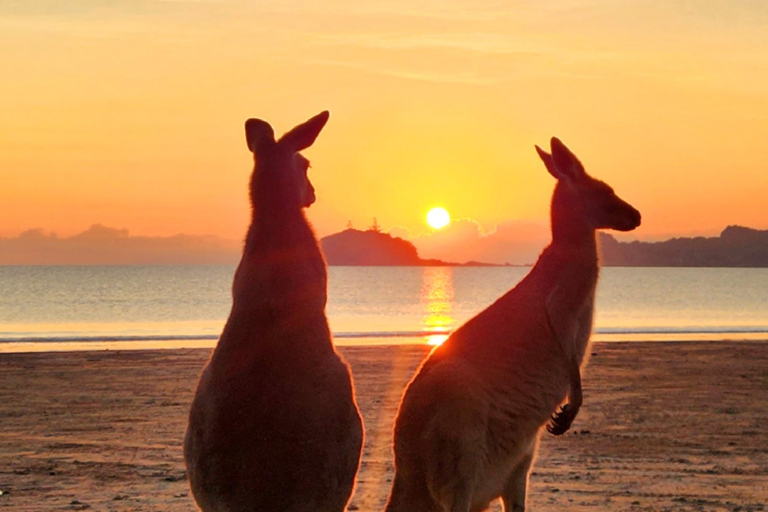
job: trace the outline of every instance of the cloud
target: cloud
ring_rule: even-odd
[[[549,243],[550,238],[548,228],[544,225],[531,222],[515,221],[506,221],[499,224],[491,232],[485,232],[479,223],[471,219],[459,219],[454,221],[445,229],[414,237],[412,241],[417,248],[421,257],[427,259],[435,258],[455,262],[477,261],[491,263],[529,264],[535,261],[543,248]]]
[[[475,85],[491,85],[499,82],[498,80],[480,77],[472,72],[464,70],[459,70],[455,72],[432,72],[421,69],[408,69],[405,67],[374,65],[368,62],[357,62],[327,59],[319,59],[312,62],[321,66],[338,67],[351,69],[368,73],[382,75],[411,80],[442,83],[446,82]]]
[[[497,54],[520,57],[537,58],[541,57],[542,51],[532,51],[525,41],[512,38],[505,34],[499,33],[466,32],[452,33],[429,33],[405,34],[388,32],[368,33],[320,33],[315,36],[320,44],[350,46],[362,48],[393,50],[400,50],[449,49],[481,54]]]
[[[127,229],[119,229],[96,224],[83,232],[69,237],[63,237],[37,229],[28,230],[13,238],[0,238],[0,265],[124,265],[147,264],[237,264],[242,250],[242,241],[225,239],[212,235],[189,235],[181,234],[164,237],[132,236]],[[549,241],[548,227],[532,222],[504,221],[487,233],[479,223],[471,219],[458,219],[442,230],[414,236],[406,228],[394,227],[389,234],[409,240],[415,245],[421,258],[463,263],[469,261],[502,264],[526,264],[534,262],[543,248]]]
[[[208,235],[200,236],[179,234],[167,237],[130,236],[128,230],[111,228],[96,224],[80,234],[60,239],[55,233],[45,233],[40,229],[29,230],[14,238],[0,238],[0,265],[122,265],[145,264],[233,264],[238,261],[241,251],[241,242]]]

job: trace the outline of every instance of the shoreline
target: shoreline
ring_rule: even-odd
[[[69,339],[65,341],[0,341],[0,354],[83,352],[122,351],[140,351],[202,349],[213,350],[219,338],[186,338],[135,340],[116,340],[93,338],[86,339]],[[628,333],[594,333],[590,343],[697,343],[730,342],[735,343],[768,342],[768,333],[762,332],[695,332],[691,333],[665,332],[642,333],[632,332]],[[448,334],[426,333],[422,335],[410,335],[380,336],[375,334],[355,336],[336,336],[333,344],[337,347],[371,347],[416,345],[421,346],[436,346],[446,339]]]
[[[529,505],[532,510],[611,511],[763,511],[768,503],[768,397],[768,341],[740,342],[717,341],[681,343],[594,343],[584,377],[584,405],[571,431],[558,438],[544,434],[531,479]],[[0,415],[3,419],[0,446],[0,509],[40,512],[51,510],[134,510],[182,512],[195,509],[186,480],[181,448],[189,405],[200,372],[211,351],[198,349],[1,354],[0,361]],[[382,511],[392,477],[391,430],[402,391],[429,349],[428,345],[341,346],[339,351],[351,365],[358,400],[366,425],[366,438],[356,491],[349,508],[363,512]]]

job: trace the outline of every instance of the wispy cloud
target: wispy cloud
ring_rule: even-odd
[[[411,70],[406,67],[390,65],[392,66],[376,65],[363,62],[323,59],[319,59],[312,62],[316,65],[352,69],[371,74],[384,75],[393,77],[421,81],[446,83],[444,82],[478,85],[490,85],[498,83],[498,80],[489,77],[487,78],[478,76],[471,71],[465,70],[458,70],[457,72],[420,70],[415,67]]]
[[[208,32],[225,32],[218,24],[234,17],[235,11],[230,1],[193,0],[122,0],[107,2],[96,0],[59,1],[55,0],[26,0],[22,2],[8,2],[0,0],[0,27],[36,34],[45,33],[68,35],[82,39],[120,39],[129,34],[140,34],[154,40],[177,39],[186,35]]]
[[[427,49],[442,49],[461,50],[486,54],[508,54],[532,56],[542,55],[543,51],[531,51],[530,46],[530,41],[497,33],[461,32],[439,33],[403,34],[381,32],[377,33],[348,33],[340,34],[320,33],[315,36],[317,43],[328,45],[349,45],[364,48],[372,48],[396,50]]]

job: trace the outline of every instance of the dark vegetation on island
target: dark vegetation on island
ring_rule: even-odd
[[[768,267],[768,230],[759,230],[738,226],[727,226],[718,237],[675,238],[659,242],[619,242],[611,235],[604,233],[599,234],[602,253],[602,265],[609,266],[683,267]]]

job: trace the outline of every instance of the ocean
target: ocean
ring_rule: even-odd
[[[230,287],[235,266],[0,266],[0,352],[38,350],[203,347],[213,347],[226,319],[231,305]],[[603,267],[598,288],[594,339],[608,341],[632,340],[637,341],[730,339],[768,339],[768,269],[720,268],[675,268]],[[439,343],[448,334],[515,285],[530,270],[526,267],[330,267],[327,313],[337,344]]]

